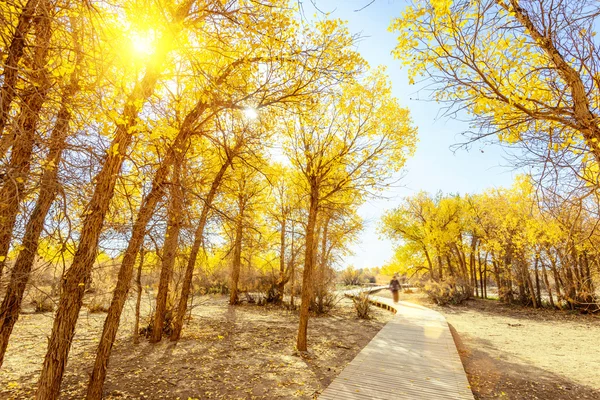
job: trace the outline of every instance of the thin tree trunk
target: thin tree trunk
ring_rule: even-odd
[[[471,275],[472,283],[474,287],[475,291],[475,296],[479,297],[479,290],[477,276],[477,271],[476,264],[475,255],[477,248],[477,237],[473,236],[471,240],[471,250],[469,260],[469,268]]]
[[[542,304],[541,297],[541,288],[538,269],[539,259],[539,252],[536,256],[534,265],[535,279],[536,294],[538,306],[539,304],[540,308]]]
[[[136,299],[135,316],[135,320],[133,334],[133,343],[138,345],[139,341],[139,328],[140,312],[142,292],[141,278],[145,255],[145,249],[142,247],[140,251],[140,257],[135,283],[136,281],[136,287],[137,295]]]
[[[537,300],[535,291],[531,277],[531,273],[528,271],[526,272],[525,281],[530,293],[530,297],[532,301],[533,305],[534,308],[538,308],[538,302]]]
[[[434,269],[429,253],[424,245],[423,249],[429,269],[430,273],[430,277],[432,280],[436,280],[435,276]]]
[[[483,277],[483,270],[481,267],[481,250],[478,250],[477,255],[477,262],[479,269],[479,280],[481,284],[481,298],[484,299],[486,298],[485,291],[485,281]]]
[[[205,200],[202,210],[199,222],[194,235],[194,241],[187,264],[180,297],[175,317],[173,323],[173,331],[170,339],[173,341],[179,340],[181,334],[185,317],[189,295],[190,293],[194,270],[198,254],[204,238],[204,229],[207,222],[209,213],[225,173],[231,164],[233,155],[237,153],[241,147],[241,143],[239,143],[229,152],[230,156],[224,162],[213,180],[210,190]]]
[[[328,231],[328,227],[330,220],[329,215],[325,220],[323,225],[322,232],[321,243],[320,258],[318,266],[318,280],[317,284],[319,289],[318,308],[318,312],[324,312],[324,298],[326,294],[325,279],[326,268],[327,258],[327,247]]]
[[[487,269],[488,261],[488,252],[486,252],[484,260],[483,268],[483,272],[484,292],[484,298],[488,299],[487,298],[487,285],[488,281],[487,276],[488,267]]]
[[[34,144],[36,140],[36,131],[41,108],[45,101],[50,87],[50,81],[47,73],[46,66],[52,30],[51,18],[49,14],[49,6],[45,1],[39,8],[39,14],[34,18],[40,21],[35,24],[36,36],[34,57],[33,61],[34,71],[31,84],[25,89],[20,112],[17,120],[16,129],[19,134],[19,138],[12,152],[2,187],[0,189],[0,278],[2,275],[12,238],[12,234],[21,203],[25,197],[25,184],[29,179],[30,167]]]
[[[25,39],[30,29],[33,18],[40,0],[29,0],[25,5],[19,17],[18,23],[7,51],[6,58],[4,62],[3,79],[3,83],[0,89],[0,159],[4,158],[10,146],[14,140],[15,133],[4,134],[4,130],[8,122],[12,103],[16,94],[17,81],[19,69],[18,65],[23,55],[25,44]]]
[[[280,304],[283,300],[285,283],[286,283],[285,270],[285,257],[286,235],[286,227],[287,217],[285,212],[281,215],[282,219],[280,225],[280,264],[279,279],[277,285],[277,296],[276,303]]]
[[[547,274],[544,262],[541,262],[542,274],[543,279],[548,293],[550,304],[552,308],[555,308],[552,291]]]
[[[550,260],[551,264],[550,267],[553,274],[554,279],[555,283],[555,287],[557,294],[557,302],[558,307],[562,307],[561,302],[562,304],[563,298],[560,288],[560,279],[556,266],[556,261],[554,257],[550,256]]]
[[[150,342],[155,343],[161,340],[166,316],[169,287],[173,272],[178,245],[183,213],[183,192],[181,182],[181,172],[184,154],[178,153],[176,156],[170,193],[170,201],[168,213],[168,222],[163,249],[163,257],[159,282],[154,320]]]
[[[445,256],[448,267],[449,276],[456,277],[455,271],[453,266],[451,258],[452,255],[449,251]]]
[[[314,245],[315,237],[315,230],[318,213],[318,189],[315,182],[311,182],[311,188],[310,201],[305,239],[305,254],[303,278],[301,293],[301,301],[299,321],[299,327],[296,347],[298,351],[307,351],[307,332],[308,326],[310,301],[312,294],[312,278],[315,261],[315,249]]]
[[[57,399],[62,379],[81,306],[86,285],[90,278],[92,267],[95,261],[98,243],[104,220],[114,193],[116,181],[126,154],[132,141],[139,111],[143,105],[152,94],[161,71],[161,65],[169,46],[159,44],[156,58],[157,62],[151,63],[142,81],[137,83],[128,99],[121,116],[122,123],[117,125],[116,132],[102,168],[95,178],[96,185],[94,193],[87,206],[78,245],[71,266],[64,276],[61,295],[36,393],[36,400]]]
[[[239,195],[238,203],[239,211],[236,222],[235,233],[231,274],[230,295],[229,305],[234,305],[238,303],[238,287],[241,265],[242,239],[243,231],[243,223],[245,203],[244,193]]]
[[[295,259],[294,236],[294,224],[292,220],[291,244],[291,258],[290,263],[291,261],[290,276],[291,281],[290,286],[291,293],[290,302],[290,306],[294,308],[294,302],[295,280]]]

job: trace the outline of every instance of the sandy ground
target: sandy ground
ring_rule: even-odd
[[[600,317],[553,310],[541,310],[505,305],[492,300],[472,300],[461,306],[439,307],[433,304],[422,294],[400,294],[400,300],[415,302],[439,311],[446,317],[454,336],[473,391],[477,399],[600,399]],[[389,292],[385,291],[377,295],[389,296]]]
[[[118,341],[114,349],[105,386],[106,399],[311,399],[323,390],[370,340],[393,315],[389,312],[376,309],[372,320],[357,320],[351,300],[343,299],[330,315],[312,318],[309,325],[309,357],[300,357],[294,349],[298,318],[296,312],[276,308],[247,305],[229,308],[224,297],[205,297],[202,304],[194,309],[192,319],[184,330],[184,338],[176,344],[166,341],[153,345],[144,340],[138,345],[131,344],[132,311],[129,305],[124,316]],[[15,327],[4,365],[0,371],[0,399],[26,399],[32,397],[45,351],[52,320],[50,314],[24,314]],[[82,312],[62,388],[61,399],[83,398],[93,362],[95,349],[105,315]]]

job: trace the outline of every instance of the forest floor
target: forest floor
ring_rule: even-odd
[[[422,293],[416,292],[412,294],[401,293],[400,300],[417,303],[441,312],[448,321],[475,397],[482,400],[495,399],[527,400],[532,399],[600,399],[600,349],[598,345],[600,336],[600,316],[588,315],[548,309],[535,310],[530,308],[502,304],[494,300],[470,300],[463,305],[440,307],[434,304]],[[391,297],[386,290],[376,295]]]
[[[177,344],[164,340],[157,344],[151,344],[142,338],[139,345],[132,345],[131,338],[133,315],[132,305],[128,303],[121,325],[120,334],[113,350],[105,386],[105,399],[312,399],[325,388],[372,338],[393,315],[387,311],[376,309],[372,320],[357,320],[352,301],[343,298],[329,315],[311,318],[309,325],[309,354],[301,357],[294,349],[298,325],[298,313],[280,308],[244,304],[230,308],[225,297],[204,296],[194,309],[192,318],[185,327],[182,339]],[[52,313],[40,314],[26,314],[21,316],[14,329],[4,363],[0,373],[0,399],[27,399],[32,398],[43,359],[52,322]],[[83,398],[93,363],[96,347],[106,313],[81,312],[61,392],[61,399]]]

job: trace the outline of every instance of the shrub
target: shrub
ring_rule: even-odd
[[[90,301],[87,307],[90,313],[103,313],[108,312],[110,302],[107,296],[103,295],[98,296],[94,296]]]
[[[165,312],[165,316],[163,326],[163,336],[170,336],[173,331],[173,313],[170,309]],[[154,324],[154,316],[152,316],[149,321],[147,325],[139,329],[139,335],[148,338],[152,335]]]
[[[450,277],[440,282],[430,280],[424,284],[423,289],[426,294],[437,304],[443,306],[443,305],[452,304],[456,305],[461,303],[470,298],[470,288],[462,282],[458,281],[454,278]]]
[[[360,295],[352,298],[354,305],[354,307],[357,313],[358,318],[363,319],[371,319],[371,305],[368,293],[361,293]]]
[[[348,286],[358,285],[362,283],[361,271],[357,270],[352,267],[347,267],[341,274],[341,279],[344,284]]]
[[[341,300],[335,293],[328,290],[326,290],[317,294],[311,301],[310,310],[320,315],[329,313],[337,304]]]
[[[34,311],[37,313],[51,312],[54,311],[54,307],[55,305],[51,297],[44,293],[40,291],[36,291],[36,293],[32,297],[32,303],[34,306]]]
[[[368,283],[375,284],[376,282],[376,276],[371,273],[365,273],[364,276],[365,281]]]

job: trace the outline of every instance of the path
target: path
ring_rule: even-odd
[[[444,317],[437,312],[408,302],[400,302],[395,305],[391,299],[372,296],[372,300],[376,305],[397,311],[394,319],[387,324],[326,389],[318,398],[322,400],[354,400],[379,399],[383,400],[410,399],[466,399],[473,400],[473,396],[448,325]]]

